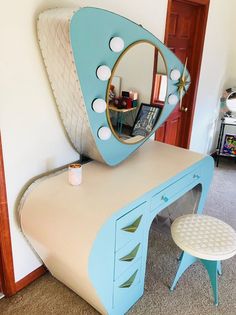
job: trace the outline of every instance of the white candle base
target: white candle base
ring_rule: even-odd
[[[70,164],[68,168],[68,179],[69,183],[73,186],[77,186],[81,184],[82,182],[82,165],[78,163],[74,163],[76,164]]]

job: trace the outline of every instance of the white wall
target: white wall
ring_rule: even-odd
[[[236,86],[236,62],[235,58],[236,48],[236,44],[233,38],[235,33],[235,14],[236,4],[235,0],[228,0],[226,5],[225,1],[217,0],[211,0],[204,49],[197,99],[191,140],[190,149],[204,153],[211,153],[215,151],[219,128],[220,106],[220,98],[225,88],[232,86]]]
[[[115,74],[121,78],[121,91],[131,91],[129,90],[137,91],[139,95],[139,102],[150,103],[151,94],[152,86],[153,68],[154,60],[154,47],[148,43],[139,43],[126,52],[122,57],[116,69]]]
[[[1,7],[0,16],[0,36],[1,40],[0,59],[0,85],[1,89],[0,98],[0,125],[2,134],[11,230],[16,281],[22,278],[40,265],[40,264],[21,234],[16,218],[15,204],[17,196],[27,181],[34,176],[74,160],[78,158],[78,154],[73,150],[64,133],[58,116],[42,62],[36,37],[35,22],[38,13],[45,9],[60,6],[72,6],[76,5],[95,6],[113,11],[141,24],[155,34],[162,41],[164,36],[167,4],[167,0],[134,0],[130,1],[106,0],[89,0],[85,1],[59,0],[23,0],[12,2],[4,2]],[[211,149],[212,139],[207,137],[208,132],[213,130],[213,123],[218,114],[218,100],[224,87],[229,85],[236,79],[232,72],[236,73],[236,63],[232,50],[236,53],[236,48],[232,34],[233,17],[236,5],[234,0],[228,0],[226,6],[223,0],[211,0],[209,16],[199,89],[191,143],[191,148],[197,151],[206,152]],[[234,59],[233,66],[230,60]]]
[[[2,137],[8,200],[14,264],[16,282],[41,264],[26,242],[20,231],[15,207],[18,194],[29,179],[41,173],[78,159],[78,155],[70,145],[63,131],[44,69],[36,37],[35,21],[39,11],[53,4],[64,2],[64,6],[73,1],[56,1],[25,0],[21,1],[7,1],[1,5],[0,18],[0,36],[1,40],[0,59],[0,126]]]

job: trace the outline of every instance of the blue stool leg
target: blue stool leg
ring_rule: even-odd
[[[221,261],[217,261],[217,269],[218,275],[222,275],[222,272]]]
[[[214,298],[215,305],[218,305],[218,277],[217,279],[218,273],[218,262],[216,261],[212,261],[208,260],[200,259],[203,264],[205,267],[207,269],[211,284],[213,290]]]
[[[177,261],[181,261],[181,260],[183,256],[184,252],[183,250],[177,259]]]
[[[183,255],[182,255],[180,264],[176,275],[172,285],[170,289],[172,291],[173,291],[178,281],[181,276],[189,266],[190,266],[195,262],[197,261],[197,258],[185,252],[183,252]]]

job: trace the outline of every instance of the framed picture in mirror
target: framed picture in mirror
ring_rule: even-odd
[[[142,103],[137,114],[133,127],[131,134],[132,137],[136,136],[140,136],[145,137],[149,135],[153,129],[160,115],[162,108],[160,107],[149,104]]]
[[[236,135],[230,134],[226,134],[225,137],[223,147],[223,151],[222,149],[223,154],[231,155],[232,156],[236,156]]]

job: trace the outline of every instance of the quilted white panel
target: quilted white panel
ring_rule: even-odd
[[[71,8],[64,8],[60,9],[56,9],[48,10],[40,14],[37,25],[40,46],[50,82],[56,102],[63,124],[71,142],[74,147],[79,153],[90,157],[96,160],[103,161],[103,159],[98,151],[96,147],[95,141],[91,133],[83,96],[75,65],[70,42],[70,36],[69,32],[71,19],[76,10]]]
[[[171,233],[174,241],[181,249],[198,258],[206,259],[211,260],[223,260],[231,257],[236,254],[236,233],[232,227],[220,220],[216,218],[210,216],[204,215],[190,214],[179,217],[175,220],[171,227]]]

